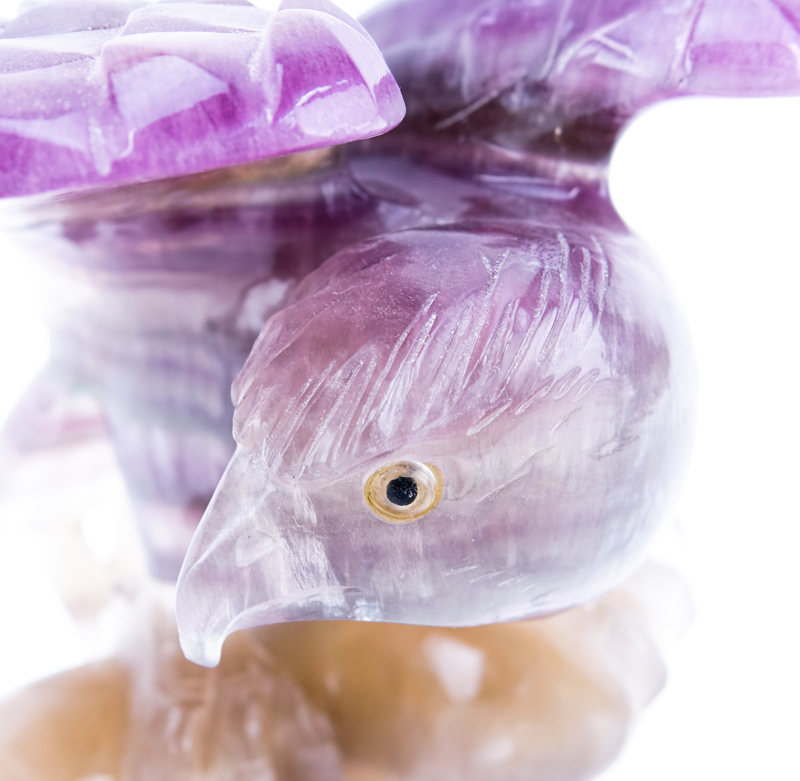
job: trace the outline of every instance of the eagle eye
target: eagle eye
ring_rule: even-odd
[[[438,467],[414,461],[398,461],[386,465],[378,469],[367,478],[364,488],[364,496],[367,506],[382,519],[394,523],[406,523],[418,519],[433,509],[441,496],[442,486],[442,475]]]

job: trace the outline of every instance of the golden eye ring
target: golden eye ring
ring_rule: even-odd
[[[408,523],[416,520],[431,511],[437,504],[441,495],[443,480],[441,471],[435,466],[419,462],[404,460],[385,465],[370,475],[364,484],[364,499],[370,510],[383,520],[393,523]]]

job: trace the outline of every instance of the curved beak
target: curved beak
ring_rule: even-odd
[[[206,667],[218,664],[224,639],[238,629],[287,621],[342,618],[350,612],[348,604],[359,590],[341,586],[335,576],[323,545],[316,531],[316,513],[308,494],[298,486],[277,481],[268,472],[255,453],[244,451],[240,446],[234,455],[195,534],[178,578],[176,604],[177,621],[182,649],[189,660]]]

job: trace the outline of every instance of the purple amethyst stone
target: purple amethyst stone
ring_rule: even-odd
[[[284,1],[272,12],[245,3],[160,3],[122,2],[79,4],[60,2],[35,7],[5,25],[0,36],[0,196],[24,195],[53,190],[115,185],[183,175],[360,139],[385,132],[399,122],[405,112],[399,90],[374,42],[362,27],[327,0]]]

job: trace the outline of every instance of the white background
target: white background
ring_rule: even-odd
[[[800,779],[798,703],[800,699],[800,513],[798,506],[800,424],[798,367],[800,326],[800,100],[689,100],[659,105],[636,120],[622,137],[611,167],[613,201],[632,228],[650,241],[663,260],[693,330],[700,381],[695,449],[685,490],[660,548],[689,580],[696,604],[695,622],[669,654],[670,680],[664,692],[640,720],[621,759],[602,776],[603,781],[713,781],[720,779]],[[6,531],[0,547],[0,692],[81,660],[83,652],[79,636],[60,605],[24,529]],[[46,355],[46,337],[36,316],[35,287],[22,257],[15,256],[0,235],[0,417],[5,415]],[[341,3],[353,12],[367,4]]]

